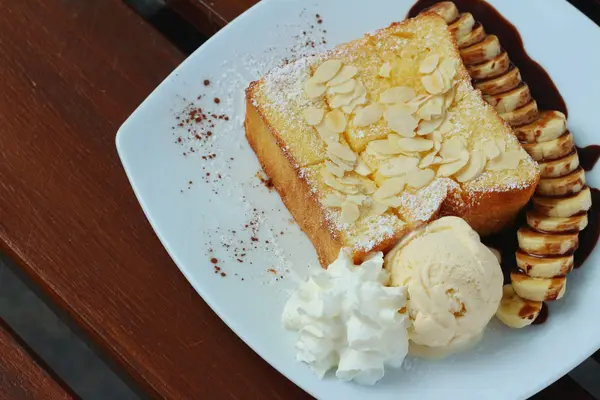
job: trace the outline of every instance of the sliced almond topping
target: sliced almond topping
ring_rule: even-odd
[[[495,159],[488,162],[487,166],[487,170],[496,171],[511,169],[517,168],[521,161],[524,157],[521,150],[508,150]]]
[[[416,96],[415,92],[412,88],[404,86],[396,86],[386,90],[380,94],[380,102],[384,104],[404,103],[412,99]]]
[[[396,146],[391,146],[389,141],[386,138],[381,140],[373,140],[367,144],[367,152],[372,153],[384,155],[389,155],[398,154],[402,151]]]
[[[432,74],[426,75],[421,78],[421,82],[428,93],[433,94],[439,94],[443,92],[445,88],[445,83],[442,75],[437,68]]]
[[[325,83],[333,78],[340,70],[342,66],[342,61],[334,59],[332,59],[324,62],[317,68],[312,78],[315,82],[320,83]]]
[[[387,108],[384,114],[384,118],[386,121],[390,129],[404,137],[415,137],[415,130],[417,126],[417,120],[402,107],[391,106]]]
[[[488,140],[481,145],[484,153],[487,158],[491,160],[492,160],[498,157],[501,153],[500,149],[495,140]]]
[[[347,121],[345,116],[343,112],[339,110],[335,110],[328,112],[325,116],[324,121],[327,128],[333,132],[338,133],[342,133],[346,129]]]
[[[346,171],[352,171],[354,168],[354,162],[344,160],[340,158],[331,152],[331,151],[328,147],[327,151],[327,155],[333,163],[343,170]]]
[[[359,194],[357,195],[350,195],[346,196],[346,200],[355,204],[360,205],[368,199],[368,197],[364,195]]]
[[[467,164],[469,160],[469,151],[463,150],[460,155],[459,159],[455,161],[441,165],[438,170],[437,175],[443,177],[448,177],[453,175],[463,168]]]
[[[363,180],[361,183],[360,187],[361,189],[361,193],[363,193],[367,195],[371,195],[372,194],[377,190],[377,186],[376,185],[373,181],[369,180]]]
[[[382,203],[375,200],[374,200],[371,205],[371,206],[367,215],[370,216],[377,216],[381,215],[387,211],[388,207],[387,205]]]
[[[419,158],[401,155],[384,161],[380,165],[378,171],[381,175],[388,177],[398,176],[403,175],[412,170],[416,168],[419,163]]]
[[[410,114],[414,114],[418,109],[419,108],[418,104],[409,102],[407,103],[398,103],[393,105],[393,107],[399,110],[403,110]]]
[[[321,96],[325,93],[326,89],[326,85],[317,82],[312,78],[307,81],[305,86],[305,90],[307,97],[312,98],[317,98]]]
[[[420,169],[416,168],[408,173],[406,176],[407,181],[407,185],[415,189],[419,189],[429,184],[433,180],[435,176],[435,172],[430,169]]]
[[[326,160],[325,165],[328,171],[335,176],[340,178],[344,176],[345,171],[339,166],[333,163],[332,161]]]
[[[436,156],[437,152],[433,151],[435,152],[428,153],[425,157],[422,158],[418,164],[418,167],[422,169],[426,168],[432,165]]]
[[[328,150],[334,155],[342,159],[343,160],[348,161],[353,163],[357,160],[357,156],[347,145],[334,142],[330,142],[332,143],[328,143]]]
[[[367,105],[367,106],[356,111],[354,121],[354,126],[359,127],[367,126],[372,124],[378,121],[382,117],[383,113],[382,107],[378,103]]]
[[[338,134],[330,130],[323,121],[322,122],[315,126],[315,128],[317,131],[322,140],[326,143],[334,142],[338,142],[339,138]]]
[[[434,70],[437,66],[439,62],[439,56],[436,54],[431,54],[421,61],[419,68],[419,72],[423,74],[428,74],[434,71]]]
[[[417,113],[420,118],[427,120],[438,117],[443,115],[444,111],[444,95],[437,95],[435,96],[431,96],[420,108]]]
[[[401,199],[397,196],[393,196],[389,197],[383,198],[378,198],[373,201],[375,201],[381,204],[386,206],[386,208],[389,207],[395,208],[399,207],[402,203]]]
[[[408,152],[421,152],[429,150],[433,148],[434,142],[430,140],[422,138],[402,138],[397,141],[398,148],[399,146],[403,151]]]
[[[341,207],[341,206],[345,199],[343,195],[338,192],[335,192],[328,194],[322,201],[323,204],[328,207]]]
[[[402,192],[404,188],[406,182],[404,177],[393,177],[383,181],[377,190],[373,195],[376,199],[383,199],[389,197],[394,196]]]
[[[329,88],[329,92],[333,94],[344,94],[353,92],[354,88],[355,88],[356,82],[354,79],[350,79],[338,85],[332,86]]]
[[[415,97],[406,103],[411,104],[415,104],[418,106],[417,107],[423,104],[431,98],[432,96],[428,94],[423,94]]]
[[[496,138],[496,143],[501,152],[505,152],[506,150],[506,143],[505,139],[501,138]]]
[[[444,106],[446,109],[450,108],[454,100],[456,93],[456,86],[453,86],[445,93],[444,98]]]
[[[345,201],[341,206],[341,214],[340,221],[344,224],[352,224],[358,219],[360,215],[360,211],[358,205],[349,201]]]
[[[362,176],[366,176],[370,174],[372,171],[371,169],[363,159],[363,158],[359,156],[355,168],[354,166],[354,171],[358,174]]]
[[[443,76],[451,83],[456,73],[457,69],[457,61],[451,58],[444,58],[440,63],[438,69]]]
[[[303,115],[305,120],[308,124],[312,126],[317,125],[320,123],[323,118],[324,114],[324,110],[320,108],[313,107],[309,107],[303,110]]]
[[[487,159],[483,152],[475,150],[477,151],[473,151],[467,164],[464,168],[455,175],[456,180],[461,183],[470,181],[478,177],[484,170]]]
[[[443,115],[436,118],[432,119],[428,121],[423,119],[419,124],[416,133],[420,136],[426,135],[433,132],[440,127],[445,120],[447,116]]]
[[[465,149],[463,143],[457,138],[451,138],[444,141],[441,146],[440,153],[441,157],[445,159],[460,158],[461,152]]]
[[[379,76],[383,77],[388,78],[390,77],[391,69],[392,69],[390,64],[391,63],[387,62],[383,64],[382,64],[379,70]]]
[[[443,122],[435,132],[437,132],[441,135],[447,133],[448,133],[453,129],[454,125],[451,121],[450,122],[452,112],[447,112],[445,118]]]
[[[348,185],[344,184],[339,180],[324,167],[321,171],[322,178],[324,183],[328,186],[336,190],[346,194],[358,194],[358,187],[355,185]]]
[[[334,86],[339,85],[351,79],[357,74],[358,70],[355,66],[343,65],[339,72],[334,78],[327,82],[327,86]]]
[[[353,93],[350,93],[346,94],[336,94],[332,96],[327,100],[329,100],[329,104],[332,109],[336,109],[345,106],[347,106],[352,103],[352,102],[355,98]]]

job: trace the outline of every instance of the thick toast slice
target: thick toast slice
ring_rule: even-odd
[[[357,262],[371,251],[387,251],[406,233],[442,214],[462,217],[481,234],[493,233],[504,227],[529,200],[539,179],[538,166],[521,147],[510,128],[482,98],[480,93],[472,87],[469,76],[461,61],[456,44],[443,19],[435,14],[425,14],[378,31],[319,55],[300,59],[274,70],[247,88],[246,135],[260,162],[297,222],[313,242],[321,263],[325,266],[335,259],[341,247],[350,247]]]

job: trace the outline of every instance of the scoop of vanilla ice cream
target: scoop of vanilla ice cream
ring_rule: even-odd
[[[408,235],[402,240],[386,255],[385,266],[391,273],[391,286],[407,286],[409,300],[407,305],[412,325],[408,332],[410,340],[417,345],[451,349],[459,349],[468,347],[468,342],[480,337],[483,330],[495,313],[502,296],[503,276],[498,260],[491,250],[481,243],[479,236],[465,221],[457,217],[443,217]]]

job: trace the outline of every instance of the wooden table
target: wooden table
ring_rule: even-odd
[[[227,328],[194,291],[174,265],[150,228],[130,188],[116,154],[114,136],[120,124],[150,92],[185,56],[118,0],[0,0],[3,10],[0,16],[0,208],[0,248],[9,253],[38,285],[87,332],[96,344],[114,360],[141,389],[154,397],[174,399],[280,399],[309,398],[306,394],[263,361]],[[174,0],[173,6],[186,11],[188,20],[211,23],[202,27],[210,34],[255,2],[250,0],[222,0],[191,2]],[[585,393],[575,385],[568,393],[573,398],[589,399]],[[565,379],[553,388],[572,383]]]

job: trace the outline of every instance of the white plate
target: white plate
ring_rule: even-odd
[[[375,387],[362,387],[329,379],[320,380],[294,358],[294,336],[281,328],[280,315],[287,289],[294,287],[296,277],[305,277],[309,264],[318,265],[310,240],[290,221],[291,217],[275,192],[269,192],[255,176],[260,167],[244,136],[242,124],[244,114],[243,91],[249,81],[256,79],[286,56],[298,55],[306,50],[295,36],[304,31],[313,39],[325,36],[328,47],[360,36],[365,32],[380,28],[404,17],[413,0],[367,0],[262,1],[214,36],[182,64],[146,100],[123,125],[117,134],[117,147],[132,186],[150,222],[174,261],[205,301],[251,347],[278,370],[316,398],[372,399],[421,398],[507,399],[528,397],[562,376],[600,347],[600,319],[595,318],[600,300],[600,268],[596,268],[600,254],[597,250],[582,268],[569,275],[569,289],[563,300],[551,305],[551,316],[546,324],[515,331],[493,322],[480,346],[468,352],[440,361],[407,359],[404,368],[390,371]],[[600,142],[597,136],[600,53],[591,50],[589,43],[600,43],[600,29],[564,0],[495,1],[490,2],[519,29],[530,56],[546,67],[567,102],[570,112],[569,125],[580,146]],[[230,121],[219,121],[207,142],[188,138],[184,129],[175,128],[175,114],[199,94],[206,94],[198,103],[205,109],[231,116]],[[253,242],[245,224],[250,220],[257,221],[259,242]],[[226,277],[216,274],[209,258],[216,257]],[[599,186],[599,173],[587,174],[592,186]],[[324,18],[323,24],[316,24],[316,12]],[[206,154],[216,154],[215,159],[201,159]],[[211,86],[204,86],[203,79],[211,80]],[[244,264],[235,260],[243,253]],[[213,101],[214,96],[222,100],[218,106]],[[318,29],[327,29],[323,36]]]

